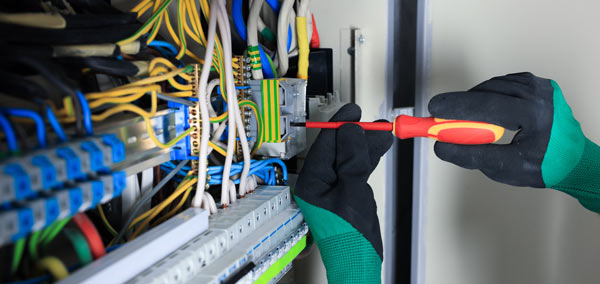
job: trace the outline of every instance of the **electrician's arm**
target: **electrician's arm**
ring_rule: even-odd
[[[320,251],[327,273],[328,283],[381,283],[381,266],[383,255],[382,241],[373,193],[367,182],[370,175],[377,165],[381,157],[389,148],[394,141],[391,132],[377,131],[365,131],[357,125],[348,124],[336,129],[323,129],[313,144],[306,159],[294,191],[296,201],[301,210]],[[350,104],[341,108],[330,121],[360,121],[361,112],[358,106]]]
[[[600,213],[600,147],[585,137],[578,122],[574,117],[557,83],[551,80],[536,77],[530,73],[519,73],[494,78],[483,83],[466,92],[445,93],[436,96],[429,102],[429,110],[433,116],[448,119],[462,119],[489,122],[513,130],[519,130],[510,145],[483,145],[471,146],[457,145],[435,142],[435,152],[441,159],[469,169],[478,169],[493,180],[512,185],[557,189],[575,197],[585,208]]]

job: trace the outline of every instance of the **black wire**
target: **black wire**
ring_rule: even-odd
[[[76,94],[76,90],[60,79],[56,73],[61,69],[47,61],[41,62],[41,60],[19,54],[14,54],[14,53],[7,56],[2,56],[0,60],[7,62],[21,63],[35,70],[62,92],[70,96],[72,100],[76,118],[76,125],[77,133],[81,135],[84,133],[83,124],[83,116],[80,102]]]
[[[118,244],[119,240],[123,238],[125,234],[128,230],[128,228],[133,221],[137,214],[141,209],[157,192],[161,190],[164,186],[168,182],[187,164],[188,160],[184,160],[179,163],[169,174],[162,179],[160,183],[153,187],[152,190],[144,194],[141,198],[136,201],[135,206],[128,216],[127,220],[124,224],[116,238],[113,244]]]

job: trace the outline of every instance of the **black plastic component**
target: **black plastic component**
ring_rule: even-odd
[[[306,93],[307,97],[325,96],[329,93],[333,93],[333,51],[329,48],[319,48],[310,50],[309,57],[309,63],[307,89]],[[289,59],[289,69],[285,77],[296,77],[298,61],[298,57],[296,56]]]

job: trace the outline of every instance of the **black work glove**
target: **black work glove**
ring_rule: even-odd
[[[530,73],[519,73],[493,78],[465,92],[444,93],[436,96],[429,102],[429,110],[432,115],[439,118],[481,121],[496,124],[511,130],[520,130],[509,145],[458,145],[436,142],[434,149],[437,156],[441,159],[469,169],[478,169],[493,180],[516,186],[549,187],[565,192],[575,197],[588,209],[600,212],[600,148],[586,138],[566,101],[558,84],[551,80],[537,77]]]
[[[330,129],[323,129],[309,151],[294,191],[295,198],[318,246],[327,271],[328,283],[381,283],[381,264],[383,256],[382,241],[373,192],[367,181],[380,159],[391,146],[394,138],[391,132],[373,131],[365,132],[359,125],[347,124],[336,130]],[[338,111],[330,121],[360,121],[361,111],[357,105],[347,104]]]

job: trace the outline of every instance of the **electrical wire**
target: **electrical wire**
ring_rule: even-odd
[[[248,35],[247,42],[249,51],[250,49],[259,47],[257,31],[258,31],[257,26],[260,12],[263,4],[265,0],[254,0],[251,7],[249,12],[247,25]],[[262,67],[259,69],[252,68],[252,73],[253,79],[258,80],[263,79]],[[261,59],[261,62],[267,63],[266,60],[262,60],[264,52],[259,50],[259,55]],[[242,1],[238,0],[236,1]]]
[[[79,100],[80,101],[83,115],[83,119],[84,125],[87,135],[93,135],[93,131],[92,118],[90,107],[84,95],[78,90],[77,89],[76,93]]]
[[[87,241],[91,252],[94,259],[97,259],[105,255],[105,247],[99,234],[97,230],[91,220],[83,213],[79,213],[72,217],[73,222],[76,224]]]
[[[115,237],[119,234],[118,233],[110,223],[105,215],[104,211],[103,210],[102,205],[98,205],[98,211],[102,221],[104,224],[106,228],[113,237]]]
[[[111,243],[117,244],[124,236],[127,231],[131,226],[138,213],[146,203],[172,179],[178,171],[182,169],[189,161],[185,160],[179,163],[172,172],[168,174],[155,186],[149,191],[141,196],[132,208],[133,208],[128,215],[127,219],[122,228],[119,232],[115,238]]]
[[[41,117],[38,113],[31,110],[26,109],[10,108],[5,108],[1,110],[10,116],[14,116],[32,119],[36,125],[38,145],[42,148],[46,148],[46,132],[44,122]]]
[[[71,243],[79,259],[81,265],[86,265],[92,262],[93,260],[90,248],[87,242],[85,237],[78,231],[70,228],[65,228],[63,231]]]
[[[52,226],[48,228],[48,232],[46,236],[45,237],[42,233],[41,243],[42,241],[42,246],[44,249],[55,239],[58,234],[70,220],[71,218],[69,217],[64,219],[57,221],[51,225]]]
[[[254,113],[255,117],[257,121],[257,134],[256,141],[253,147],[252,154],[253,155],[255,154],[257,150],[261,147],[263,139],[262,118],[259,114],[258,106],[252,101],[247,100],[243,100],[238,104],[242,107],[249,107]]]
[[[292,10],[293,6],[294,0],[284,0],[280,10],[277,24],[277,55],[279,60],[278,75],[283,76],[287,73],[288,67],[288,50],[284,44],[287,40],[286,28],[289,22],[289,15]]]
[[[25,238],[21,238],[15,242],[13,250],[13,255],[11,267],[10,274],[13,275],[16,273],[19,267],[23,254],[25,246],[26,240]]]
[[[3,129],[4,135],[7,141],[8,148],[11,152],[15,153],[19,151],[19,145],[18,145],[15,133],[10,121],[0,112],[0,125]]]
[[[61,142],[66,142],[67,138],[65,133],[57,118],[54,113],[50,107],[51,106],[46,106],[46,117],[49,123],[52,127],[57,135],[57,136]]]
[[[150,210],[149,212],[151,212],[148,217],[145,218],[143,222],[139,225],[129,239],[131,240],[135,239],[149,223],[153,219],[168,205],[170,204],[187,189],[197,182],[197,178],[193,177],[195,178],[186,179],[188,180],[179,184],[179,185],[171,195],[164,200],[158,205]]]
[[[54,280],[60,280],[68,277],[69,273],[67,267],[56,257],[52,256],[48,256],[41,259],[37,264],[38,269],[43,271],[47,271],[53,276]]]
[[[176,55],[178,53],[176,48],[170,43],[165,41],[153,40],[147,45],[153,47],[159,46],[160,47],[164,47],[171,51],[173,55]]]
[[[117,43],[117,44],[122,45],[132,42],[139,38],[141,36],[149,31],[162,13],[169,6],[172,1],[173,0],[166,0],[155,13],[151,16],[149,20],[144,23],[141,28],[137,31],[131,36],[118,42]]]
[[[235,89],[231,87],[231,83],[229,74],[232,67],[226,65],[228,58],[226,54],[227,46],[228,46],[227,39],[228,34],[225,25],[225,21],[221,12],[220,11],[220,0],[215,0],[211,2],[211,11],[212,9],[211,17],[216,17],[217,21],[219,24],[219,32],[223,42],[225,69],[225,88],[227,91],[227,103],[229,107],[230,119],[228,119],[228,130],[227,147],[224,165],[223,176],[229,176],[231,166],[235,149],[236,139],[236,124],[234,102],[236,96],[234,95]],[[228,183],[223,182],[221,186],[221,205],[226,206],[229,204]]]
[[[197,87],[198,101],[200,108],[200,113],[202,117],[202,130],[200,139],[198,167],[198,181],[196,187],[195,197],[192,202],[192,206],[198,208],[202,206],[203,197],[206,181],[206,172],[207,162],[206,158],[208,154],[208,147],[210,132],[210,120],[208,110],[208,98],[210,94],[207,95],[207,87],[210,67],[212,62],[210,59],[213,53],[215,41],[217,18],[215,14],[211,14],[209,20],[207,45],[205,52],[205,58],[200,77],[196,83]],[[197,70],[196,68],[196,78],[198,78]],[[213,13],[215,10],[213,7]]]

